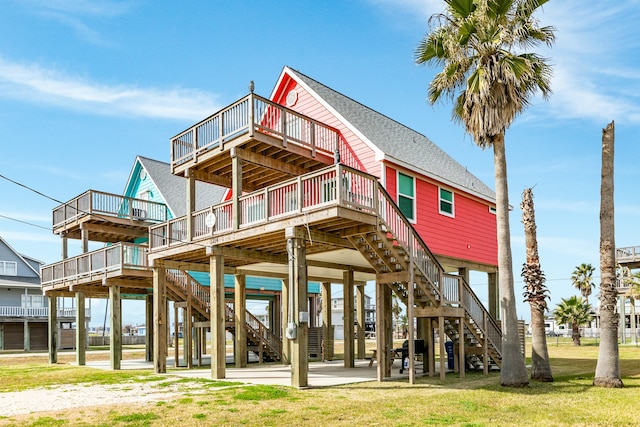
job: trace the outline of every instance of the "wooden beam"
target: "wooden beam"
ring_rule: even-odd
[[[236,147],[233,147],[230,152],[232,157],[237,156],[248,162],[273,170],[286,173],[292,176],[299,176],[308,173],[309,171],[301,167],[259,154],[255,152]]]
[[[202,181],[221,186],[228,188],[231,188],[231,183],[232,185],[231,179],[223,176],[208,173],[198,170],[193,170],[189,169],[189,174],[199,181]]]
[[[115,234],[133,239],[144,237],[148,236],[148,228],[146,227],[135,228],[131,227],[117,227],[106,225],[84,222],[80,227],[83,232],[94,233]],[[83,250],[83,254],[84,253],[88,252]]]
[[[268,262],[280,264],[287,264],[288,262],[286,255],[276,255],[259,251],[226,247],[222,246],[207,247],[207,253],[210,255],[221,255],[227,258],[254,261],[255,263],[264,262]]]
[[[399,271],[401,272],[385,273],[380,273],[376,275],[376,281],[380,283],[388,284],[389,283],[402,282],[404,283],[409,282],[410,278],[409,276],[409,272],[405,271]]]

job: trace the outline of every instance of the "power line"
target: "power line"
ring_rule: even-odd
[[[55,202],[60,204],[64,203],[60,201],[45,194],[26,185],[11,179],[1,174],[0,173],[0,178],[2,178],[16,185],[26,189],[39,195]]]
[[[28,225],[39,228],[49,231],[51,231],[51,229],[50,228],[39,225],[25,221],[14,218],[0,214],[0,217],[3,218],[10,220]]]

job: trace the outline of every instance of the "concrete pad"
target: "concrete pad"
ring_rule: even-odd
[[[377,370],[375,362],[371,368],[368,360],[355,360],[355,368],[345,368],[342,359],[333,361],[315,362],[309,362],[308,384],[310,388],[319,387],[327,387],[362,382],[377,381]],[[225,380],[254,384],[291,386],[291,369],[290,365],[274,364],[251,364],[246,368],[238,368],[230,367],[226,368]],[[208,365],[209,359],[203,359],[204,366],[188,370],[184,368],[173,369],[173,359],[168,358],[167,362],[168,374],[188,378],[211,378],[211,371]],[[122,360],[121,365],[121,370],[140,369],[153,369],[153,363],[142,360]],[[393,366],[390,379],[408,380],[408,372],[399,375],[400,362],[396,361]],[[108,370],[111,368],[108,360],[88,362],[87,366]],[[417,376],[426,375],[419,372]]]

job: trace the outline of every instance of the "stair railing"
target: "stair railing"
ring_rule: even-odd
[[[431,284],[433,290],[440,301],[442,302],[442,290],[440,286],[443,268],[428,248],[426,244],[419,235],[382,185],[378,183],[379,217],[387,232],[391,233],[401,246],[409,253],[409,248],[413,247],[413,253],[414,265]]]
[[[413,248],[414,265],[429,281],[440,298],[440,302],[447,305],[458,305],[464,309],[466,314],[477,326],[486,335],[487,339],[497,352],[501,354],[501,330],[464,279],[460,276],[445,274],[443,268],[425,243],[382,185],[378,183],[379,195],[379,218],[382,223],[404,249]],[[412,239],[411,246],[408,242]]]

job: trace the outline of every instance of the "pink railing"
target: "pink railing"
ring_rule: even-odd
[[[318,152],[331,156],[340,149],[341,141],[338,130],[255,94],[252,93],[224,108],[179,134],[171,139],[171,161],[173,171],[178,166],[191,161],[197,161],[198,157],[205,152],[217,147],[223,148],[225,143],[239,136],[246,134],[253,135],[255,131],[279,138],[282,142],[284,148],[289,143],[307,147],[313,157]]]
[[[294,216],[332,205],[338,205],[375,214],[377,201],[376,181],[374,177],[346,166],[338,164],[241,196],[239,202],[238,228],[240,229],[262,224],[275,220]],[[181,217],[150,227],[150,249],[153,250],[180,245],[233,231],[233,202],[226,202],[196,212],[192,215],[193,227],[193,236],[191,241],[187,235],[187,217]],[[206,225],[208,217],[215,219],[213,228]]]

